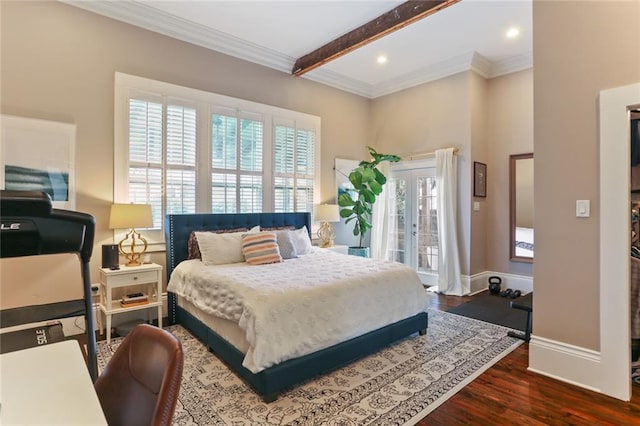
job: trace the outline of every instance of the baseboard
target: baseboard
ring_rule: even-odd
[[[463,275],[462,278],[463,282],[468,282],[469,284],[470,291],[469,295],[473,295],[484,291],[488,288],[487,279],[487,272],[483,272],[469,276]]]
[[[130,312],[126,312],[115,315],[112,316],[112,327],[115,327],[123,323],[139,319],[147,321],[149,313],[153,319],[157,319],[157,308],[149,309],[142,309]],[[60,320],[63,326],[63,331],[65,336],[71,336],[81,334],[85,332],[84,316],[79,316],[77,317],[73,317],[61,319]],[[101,311],[98,309],[98,305],[94,303],[93,308],[94,327],[99,332],[96,319],[98,314],[102,315]],[[163,303],[163,317],[167,317],[167,303],[168,298],[166,293],[163,293],[162,297]],[[103,317],[103,324],[105,322]]]
[[[503,290],[508,288],[514,290],[519,290],[524,294],[528,293],[533,291],[533,278],[534,277],[510,274],[499,272],[486,271],[469,276],[462,276],[462,280],[468,280],[470,291],[469,295],[473,295],[485,290],[488,288],[488,277],[497,276],[501,278],[501,289]]]
[[[596,351],[544,338],[533,335],[529,344],[529,371],[587,389],[596,392],[601,392],[598,380],[600,374],[596,374],[601,370],[601,360],[600,353]]]

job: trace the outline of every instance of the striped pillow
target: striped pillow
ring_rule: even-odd
[[[243,234],[242,239],[242,252],[248,264],[257,265],[282,262],[282,258],[279,251],[276,234],[272,232],[262,232],[256,233]]]

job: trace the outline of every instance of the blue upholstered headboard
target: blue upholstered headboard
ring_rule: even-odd
[[[166,259],[167,281],[175,267],[182,261],[187,259],[188,253],[188,241],[191,231],[215,230],[249,228],[259,225],[264,228],[291,226],[297,228],[307,225],[307,230],[311,231],[310,212],[302,213],[250,213],[228,214],[189,214],[167,215],[165,219]]]

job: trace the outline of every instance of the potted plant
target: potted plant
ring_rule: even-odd
[[[367,147],[372,158],[372,161],[361,161],[358,166],[349,173],[349,180],[354,187],[353,192],[355,196],[347,193],[344,193],[339,196],[338,203],[340,207],[340,216],[346,219],[345,224],[355,220],[353,231],[354,236],[360,236],[359,246],[349,248],[351,254],[357,254],[368,257],[368,247],[363,246],[364,237],[367,231],[372,228],[370,221],[371,219],[372,209],[377,197],[381,194],[383,187],[387,180],[382,172],[376,167],[381,163],[385,161],[394,162],[400,161],[400,157],[392,154],[384,154],[378,153],[373,147]]]

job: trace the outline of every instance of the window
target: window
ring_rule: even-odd
[[[315,132],[311,130],[298,129],[292,124],[275,124],[274,174],[274,211],[278,212],[297,211],[312,211],[313,201],[313,191],[315,171]]]
[[[263,204],[263,170],[264,124],[259,117],[237,117],[233,111],[223,113],[213,113],[212,118],[211,146],[212,150],[211,161],[211,211],[215,213],[261,212]]]
[[[206,212],[218,213],[311,211],[319,189],[320,118],[306,114],[119,73],[116,73],[114,182],[114,201],[152,204],[155,229],[146,232],[155,243],[163,240],[162,225],[166,214]]]

